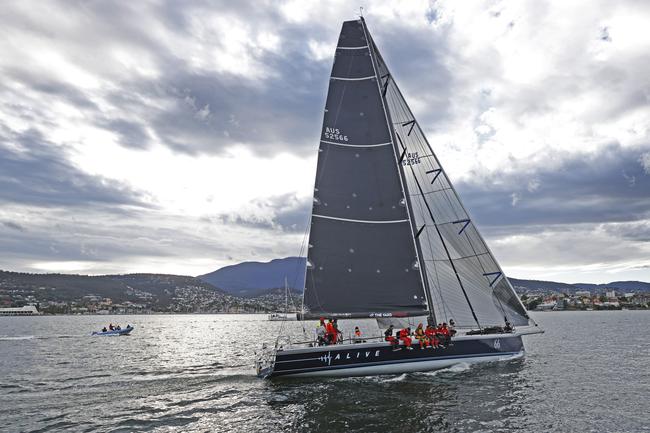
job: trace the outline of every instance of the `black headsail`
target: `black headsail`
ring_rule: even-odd
[[[391,132],[383,103],[378,75],[371,53],[371,45],[362,21],[344,22],[340,35],[330,81],[319,150],[310,233],[304,299],[306,317],[402,317],[428,314],[428,306],[408,206]]]
[[[377,59],[378,73],[381,78],[382,94],[390,116],[395,140],[399,146],[401,171],[406,178],[406,188],[410,205],[409,210],[416,229],[416,240],[423,268],[430,291],[431,307],[439,321],[448,321],[453,318],[458,325],[469,327],[502,325],[506,319],[515,325],[528,325],[530,320],[527,313],[491,252],[475,226],[442,167],[372,40],[369,41]]]

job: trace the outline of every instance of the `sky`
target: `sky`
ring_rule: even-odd
[[[311,206],[317,152],[328,82],[341,23],[359,16],[358,1],[162,1],[115,2],[93,1],[7,1],[0,12],[0,269],[26,272],[107,273],[149,272],[197,275],[243,261],[262,261],[300,254]],[[570,282],[605,282],[634,279],[650,281],[650,30],[650,3],[643,1],[383,1],[366,2],[363,12],[372,36],[466,207],[508,276]]]

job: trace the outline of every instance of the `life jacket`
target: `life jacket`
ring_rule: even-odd
[[[360,337],[361,335],[361,334],[360,330],[355,330],[355,336]]]
[[[327,333],[331,335],[335,335],[336,333],[336,331],[334,327],[333,323],[329,322],[331,323],[327,323],[326,328]]]
[[[416,337],[421,337],[425,335],[425,334],[424,330],[420,327],[418,327],[417,329],[416,327],[415,333]]]

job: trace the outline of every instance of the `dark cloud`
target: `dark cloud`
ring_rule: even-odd
[[[141,149],[146,149],[150,142],[150,138],[143,127],[138,123],[122,119],[113,119],[106,122],[106,129],[119,135],[121,144],[126,147]]]
[[[469,182],[462,182],[457,185],[459,193],[478,224],[491,226],[520,225],[537,226],[541,225],[604,222],[620,222],[644,219],[650,217],[650,178],[639,161],[641,155],[650,147],[624,148],[617,144],[613,144],[596,153],[568,155],[555,161],[550,161],[548,166],[528,166],[524,163],[513,162],[507,173],[500,171],[487,175],[476,173]]]
[[[31,204],[41,206],[64,206],[81,207],[102,205],[106,206],[125,205],[148,206],[144,200],[144,196],[129,187],[112,180],[86,174],[67,160],[61,147],[49,142],[36,130],[28,130],[22,133],[12,133],[5,129],[0,129],[0,202],[10,203]]]
[[[25,228],[21,225],[15,222],[11,221],[2,221],[2,225],[3,225],[8,228],[14,230],[21,232],[25,232]]]

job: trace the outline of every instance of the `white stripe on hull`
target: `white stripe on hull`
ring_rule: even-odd
[[[386,375],[432,371],[450,367],[462,363],[466,363],[471,364],[476,363],[502,361],[524,356],[525,350],[519,352],[501,353],[497,355],[485,356],[473,356],[454,358],[431,360],[416,361],[360,367],[334,369],[283,375],[278,377],[346,377],[363,376]]]

